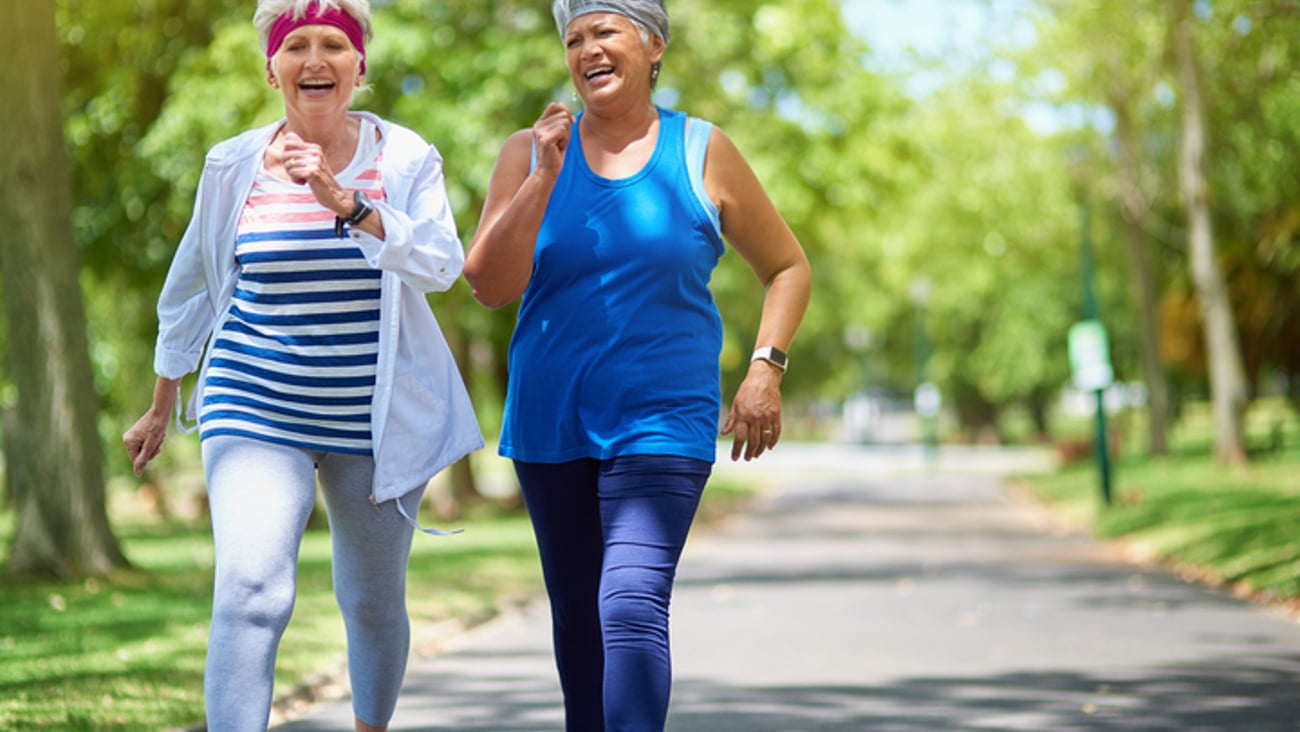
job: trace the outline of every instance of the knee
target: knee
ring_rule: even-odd
[[[404,599],[400,593],[336,593],[336,599],[345,620],[351,627],[373,629],[383,631],[392,631],[406,626],[408,620]]]
[[[218,582],[214,598],[213,619],[214,624],[230,625],[272,629],[280,633],[286,627],[292,614],[294,603],[294,591],[292,577],[286,582],[248,576],[223,576]]]
[[[659,639],[665,642],[668,634],[669,598],[667,593],[640,589],[623,588],[609,590],[603,593],[600,609],[602,627],[607,640],[615,642],[619,639]]]
[[[552,617],[559,626],[566,628],[576,628],[597,627],[600,614],[598,599],[595,592],[579,594],[575,593],[571,594],[550,592],[548,596]]]

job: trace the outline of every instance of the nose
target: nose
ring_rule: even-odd
[[[319,66],[324,64],[324,54],[322,46],[314,43],[309,46],[306,62],[307,66]]]
[[[600,46],[596,39],[583,39],[580,48],[580,58],[587,59],[594,58],[600,54],[601,50]]]

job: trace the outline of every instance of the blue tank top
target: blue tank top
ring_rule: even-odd
[[[711,124],[692,118],[688,129],[686,114],[661,108],[657,147],[640,172],[617,181],[598,176],[587,166],[576,122],[563,167],[549,201],[534,250],[534,272],[521,304],[509,352],[509,378],[499,453],[520,461],[550,463],[641,454],[675,455],[714,462],[721,406],[719,360],[723,326],[709,287],[712,272],[725,250],[715,209],[703,191],[703,161]]]

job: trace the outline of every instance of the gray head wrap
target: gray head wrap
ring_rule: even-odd
[[[576,17],[590,13],[599,12],[615,13],[627,17],[661,38],[666,46],[669,40],[669,19],[663,0],[554,0],[552,10],[559,33],[563,37],[568,24]]]

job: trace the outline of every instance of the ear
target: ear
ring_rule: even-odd
[[[275,89],[280,89],[280,84],[273,71],[268,70],[267,79],[269,86]]]
[[[650,33],[650,58],[652,63],[657,63],[661,61],[665,52],[666,48],[664,41],[656,34]]]

